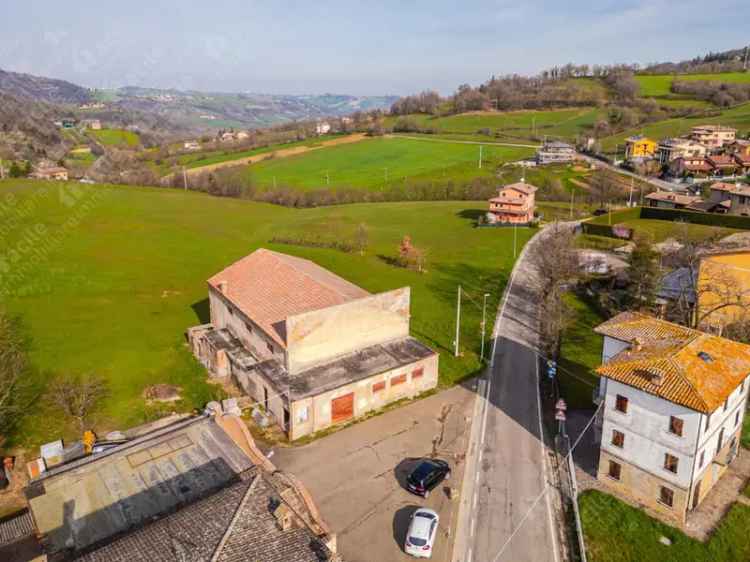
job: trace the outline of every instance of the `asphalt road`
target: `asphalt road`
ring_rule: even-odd
[[[471,442],[462,492],[464,502],[460,514],[453,560],[457,562],[556,562],[560,560],[554,506],[555,488],[547,488],[547,469],[545,449],[540,438],[541,428],[536,347],[537,335],[537,298],[533,289],[533,269],[528,258],[530,252],[543,250],[545,237],[550,236],[550,231],[542,231],[528,244],[516,266],[497,319],[492,364],[485,379],[480,384],[478,404],[475,408]]]

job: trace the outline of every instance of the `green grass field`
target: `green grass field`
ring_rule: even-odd
[[[682,238],[686,237],[697,240],[715,236],[726,236],[743,230],[738,229],[719,227],[675,221],[636,218],[638,214],[638,209],[631,209],[623,211],[613,212],[611,216],[607,214],[588,220],[594,224],[612,225],[617,224],[626,226],[633,229],[638,234],[643,234],[649,237],[655,244],[670,238]]]
[[[641,511],[599,491],[590,490],[581,494],[579,502],[589,562],[737,562],[750,560],[750,507],[736,503],[729,511],[709,540],[705,544],[691,538],[674,528],[658,522]],[[658,541],[664,535],[673,542],[669,547]]]
[[[12,251],[31,231],[30,225],[43,225],[45,235],[33,251],[0,276],[0,289],[8,294],[3,303],[10,311],[22,314],[33,338],[32,361],[41,370],[40,385],[56,373],[98,373],[111,383],[111,397],[104,403],[94,429],[103,430],[128,427],[157,415],[141,399],[144,386],[166,382],[184,387],[185,400],[174,408],[180,411],[202,406],[216,392],[205,381],[205,372],[192,357],[183,339],[186,328],[207,321],[206,278],[261,246],[306,257],[373,292],[409,285],[412,289],[412,334],[440,352],[440,382],[448,386],[477,371],[482,293],[491,293],[490,310],[494,310],[514,260],[512,229],[476,229],[473,223],[486,207],[484,202],[451,202],[368,204],[300,210],[167,189],[98,186],[7,180],[0,183],[0,194],[14,194],[18,206],[0,206],[2,254]],[[76,432],[43,400],[37,400],[15,441],[32,446],[61,435],[72,438]],[[268,244],[273,236],[291,236],[329,240],[351,240],[359,223],[368,225],[370,244],[365,256],[324,249]],[[427,273],[421,274],[389,265],[388,258],[396,255],[399,241],[407,233],[428,255]],[[461,283],[465,292],[461,336],[463,356],[457,359],[452,354],[456,290]],[[534,232],[530,229],[518,229],[519,248]],[[22,216],[15,211],[28,208],[32,211]]]
[[[641,87],[641,95],[645,97],[662,97],[672,95],[671,86],[674,80],[695,81],[716,81],[726,83],[746,83],[750,82],[750,73],[735,72],[735,73],[701,74],[679,75],[639,75],[635,77]]]
[[[542,111],[476,112],[440,117],[425,115],[414,115],[410,117],[416,120],[422,127],[435,129],[439,136],[448,135],[452,138],[469,138],[474,140],[491,139],[496,136],[496,140],[512,142],[529,142],[533,138],[541,138],[546,135],[571,139],[593,125],[602,114],[602,110],[590,108],[574,108]],[[399,118],[392,116],[386,118],[386,126],[392,127]],[[489,129],[492,137],[480,136],[476,133],[482,129]]]
[[[690,133],[692,127],[707,124],[718,124],[731,126],[738,129],[738,135],[742,136],[750,133],[750,104],[744,104],[721,112],[719,116],[704,118],[698,117],[670,119],[649,124],[602,139],[602,147],[605,152],[613,153],[619,144],[618,155],[623,156],[625,139],[636,134],[643,134],[653,139],[658,140],[664,138],[685,135]]]
[[[102,144],[108,146],[117,146],[134,147],[140,145],[140,137],[134,132],[121,129],[102,129],[100,130],[89,130],[88,133],[97,139]]]
[[[420,182],[449,180],[466,181],[478,176],[493,176],[497,166],[505,162],[530,157],[534,149],[492,146],[483,146],[483,168],[478,170],[479,146],[475,145],[396,138],[374,138],[351,144],[334,146],[300,155],[268,160],[250,165],[247,169],[247,174],[259,187],[268,188],[274,185],[305,189],[333,187],[351,187],[375,190],[387,187]]]

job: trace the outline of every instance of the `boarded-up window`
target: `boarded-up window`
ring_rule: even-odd
[[[673,490],[662,486],[660,489],[660,494],[659,501],[669,507],[673,507],[674,494]]]
[[[424,369],[425,368],[421,367],[412,372],[412,380],[417,379],[423,377],[424,373]]]
[[[345,421],[353,417],[354,407],[354,394],[351,393],[346,395],[336,398],[331,401],[331,415],[333,423],[338,423],[342,421]]]
[[[385,381],[381,381],[373,384],[372,389],[372,393],[376,393],[380,392],[384,390],[386,385]]]
[[[676,457],[668,453],[665,454],[664,467],[665,469],[673,473],[677,473],[678,469],[679,459]]]
[[[407,375],[406,374],[402,374],[391,378],[391,387],[392,387],[405,383],[407,379]]]
[[[609,461],[609,467],[608,476],[616,480],[620,480],[621,476],[621,465],[618,463],[613,461]]]
[[[612,437],[612,445],[621,448],[625,445],[624,444],[625,434],[617,430],[613,430]]]
[[[616,398],[615,409],[620,412],[627,413],[628,409],[628,398],[617,394]]]
[[[670,418],[669,431],[673,434],[679,436],[683,436],[683,427],[684,423],[682,419],[672,416]]]

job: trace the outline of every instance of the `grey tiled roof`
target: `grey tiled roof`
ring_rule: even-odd
[[[0,522],[0,546],[10,544],[34,534],[34,529],[33,520],[29,511],[25,511],[21,514]]]
[[[256,467],[244,474],[240,481],[209,497],[148,525],[121,538],[75,558],[82,562],[318,562],[330,559],[330,552],[308,529],[295,526],[283,532],[278,526],[271,510],[280,500],[274,489]]]

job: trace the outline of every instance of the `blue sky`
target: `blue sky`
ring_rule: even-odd
[[[447,2],[412,0],[349,1],[159,0],[74,0],[0,0],[0,68],[59,78],[94,87],[133,85],[221,91],[247,91],[267,93],[297,93],[406,94],[430,87],[449,94],[461,83],[478,84],[493,74],[537,72],[552,65],[570,62],[595,64],[680,60],[708,52],[735,48],[750,43],[750,1],[736,1],[586,0],[573,2],[541,0]]]

